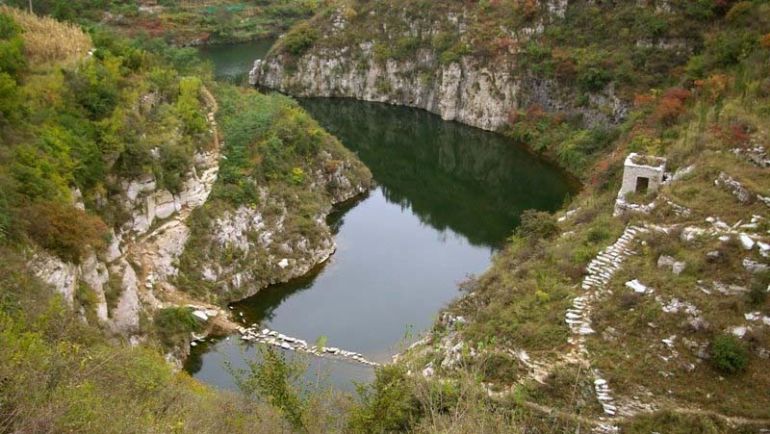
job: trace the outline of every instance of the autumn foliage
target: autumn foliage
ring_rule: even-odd
[[[685,111],[685,103],[691,94],[688,90],[681,88],[669,88],[660,99],[653,115],[654,119],[664,124],[669,125],[678,119]]]
[[[763,35],[760,39],[760,45],[764,48],[770,49],[770,33]]]
[[[18,220],[24,222],[26,232],[30,238],[42,247],[52,251],[65,260],[78,263],[90,248],[97,250],[103,248],[107,238],[108,228],[100,218],[72,206],[59,203],[46,201],[34,203],[20,210],[21,218]]]

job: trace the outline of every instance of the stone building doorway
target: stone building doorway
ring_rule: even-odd
[[[649,186],[649,181],[651,180],[647,177],[637,177],[635,192],[637,193],[646,194],[648,190]]]

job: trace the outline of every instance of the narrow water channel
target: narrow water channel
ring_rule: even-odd
[[[571,191],[570,181],[557,169],[497,135],[450,122],[423,111],[371,103],[334,99],[303,99],[299,102],[328,130],[335,135],[371,169],[378,186],[365,197],[336,210],[328,220],[336,232],[337,251],[331,260],[309,275],[286,284],[269,287],[253,297],[231,306],[237,312],[242,312],[245,324],[259,323],[285,334],[312,342],[324,335],[330,345],[363,354],[369,360],[385,362],[404,345],[431,326],[438,311],[458,295],[458,284],[470,274],[479,274],[489,266],[492,253],[502,246],[517,224],[523,209],[556,210]],[[226,366],[245,367],[244,359],[255,357],[256,349],[234,337],[195,347],[185,369],[200,380],[228,389],[235,385]],[[326,380],[340,388],[349,389],[352,381],[369,381],[374,374],[371,368],[343,361],[309,358],[311,378],[320,371]],[[225,54],[211,58],[238,59]],[[230,70],[226,65],[216,69]]]

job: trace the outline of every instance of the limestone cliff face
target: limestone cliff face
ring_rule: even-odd
[[[96,302],[94,308],[97,319],[115,333],[137,340],[141,338],[140,319],[143,314],[151,315],[154,310],[174,304],[161,301],[154,291],[165,291],[168,280],[177,273],[175,262],[183,250],[189,236],[186,220],[192,210],[205,202],[217,177],[219,152],[215,150],[198,153],[194,157],[195,165],[186,176],[182,189],[176,194],[158,188],[155,178],[151,176],[121,182],[122,189],[109,199],[120,207],[129,217],[117,231],[111,230],[111,242],[104,251],[91,252],[78,264],[69,263],[44,251],[35,252],[30,259],[30,270],[60,293],[68,304],[79,311],[86,318],[85,307],[78,304],[78,293],[83,287],[92,292]],[[76,201],[75,206],[83,208],[83,204]],[[112,299],[108,304],[108,293]],[[77,192],[72,196],[79,198]]]
[[[317,163],[318,169],[314,171],[308,190],[323,191],[326,202],[312,217],[299,219],[297,214],[302,212],[295,207],[299,198],[285,195],[266,186],[259,188],[259,204],[243,205],[221,211],[215,210],[205,229],[194,234],[194,243],[182,259],[185,279],[200,282],[207,288],[204,292],[220,301],[234,301],[251,296],[268,285],[285,282],[308,273],[312,268],[328,259],[336,248],[332,233],[326,222],[326,218],[333,205],[353,198],[367,191],[371,185],[371,175],[359,161],[333,159],[330,153],[321,151]]]
[[[207,203],[218,176],[221,156],[217,125],[213,110],[207,115],[215,138],[211,149],[194,153],[192,166],[184,177],[179,191],[173,192],[160,188],[158,180],[151,174],[132,179],[113,179],[112,184],[120,187],[107,198],[98,199],[103,205],[109,203],[123,215],[123,223],[111,231],[110,244],[100,251],[92,251],[77,264],[64,261],[48,252],[36,249],[30,253],[29,269],[60,293],[67,304],[80,313],[84,321],[97,321],[114,334],[126,338],[135,345],[148,337],[147,323],[159,309],[186,305],[207,313],[209,320],[221,315],[217,323],[226,322],[227,311],[218,306],[223,302],[235,301],[252,295],[266,286],[303,275],[328,258],[336,250],[332,234],[324,219],[334,204],[347,200],[368,190],[371,184],[371,173],[351,154],[333,155],[323,150],[315,156],[313,170],[308,176],[307,189],[314,191],[321,202],[319,210],[308,220],[299,218],[304,199],[287,195],[279,186],[257,186],[260,192],[259,204],[244,205],[218,214],[201,234],[194,231],[190,217],[193,211]],[[199,243],[189,249],[199,253],[193,270],[186,270],[184,283],[203,283],[206,291],[201,293],[179,284],[180,262],[196,234]],[[174,348],[167,358],[179,367],[189,351],[185,348]],[[80,191],[73,191],[74,206],[85,209]],[[209,101],[210,108],[217,103]]]
[[[627,105],[615,96],[612,85],[592,94],[578,104],[577,92],[551,80],[540,78],[517,66],[517,57],[513,49],[491,60],[464,55],[448,62],[434,49],[422,48],[407,56],[383,58],[377,54],[377,42],[374,38],[355,39],[355,44],[339,43],[350,25],[341,11],[321,23],[314,23],[324,30],[320,39],[310,50],[298,57],[275,49],[266,59],[257,60],[250,75],[252,83],[298,96],[345,97],[421,108],[439,115],[446,120],[452,120],[487,130],[496,130],[506,124],[512,111],[537,106],[547,111],[581,115],[587,126],[612,124],[621,121],[627,113]],[[467,26],[465,14],[458,12],[436,20],[415,19],[406,23],[402,29],[371,32],[380,40],[396,40],[400,38],[437,36],[449,29],[464,38]],[[563,17],[567,6],[567,1],[544,1],[545,18],[526,27],[510,31],[510,41],[520,46],[542,32],[548,20]],[[372,27],[378,26],[372,18]]]

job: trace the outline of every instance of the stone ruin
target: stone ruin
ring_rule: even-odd
[[[646,156],[635,153],[631,153],[625,160],[624,169],[623,183],[619,192],[619,196],[623,197],[630,193],[639,193],[643,194],[657,191],[663,180],[666,164],[666,159],[658,157]]]
[[[632,193],[645,194],[656,192],[664,181],[664,176],[666,168],[666,159],[659,157],[642,155],[635,153],[630,153],[626,159],[624,165],[624,171],[622,185],[617,197],[614,215],[619,215],[626,211],[636,211],[648,213],[654,208],[654,202],[648,205],[629,203],[626,199],[627,195]]]

